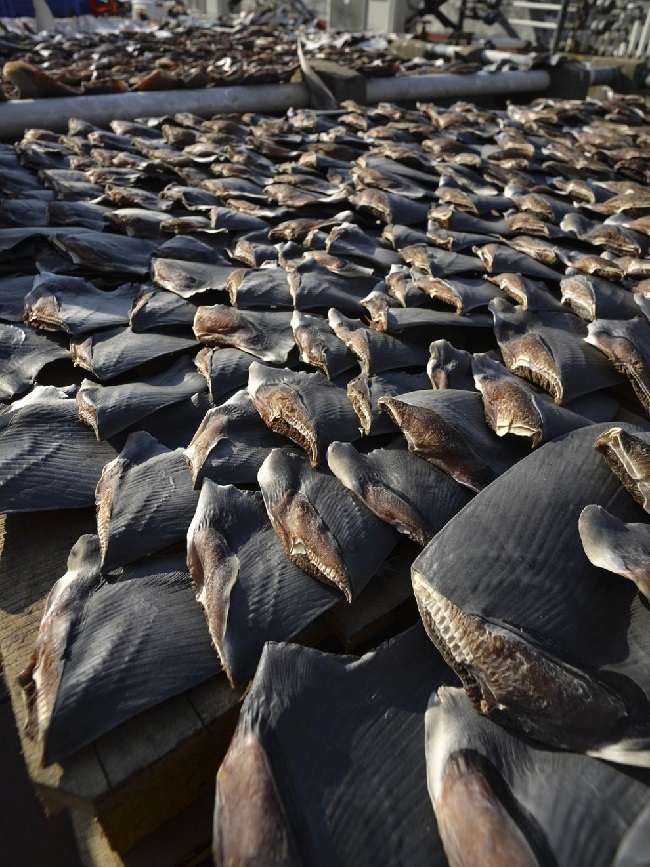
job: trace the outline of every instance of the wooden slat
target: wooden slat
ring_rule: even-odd
[[[121,856],[113,850],[100,824],[96,819],[74,811],[70,813],[80,855],[84,867],[182,867],[193,867],[204,864],[209,857],[212,832],[212,817],[214,806],[214,785],[210,792],[163,825]]]

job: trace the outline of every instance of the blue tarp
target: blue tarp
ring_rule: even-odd
[[[90,14],[90,8],[88,0],[48,0],[48,5],[55,17],[69,17]],[[6,17],[10,18],[17,17],[35,17],[32,0],[0,0],[0,17]]]

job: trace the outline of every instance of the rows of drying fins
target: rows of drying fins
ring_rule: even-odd
[[[448,109],[344,106],[337,112],[294,111],[280,119],[249,115],[203,120],[189,115],[111,124],[110,132],[73,120],[66,136],[35,129],[0,155],[0,336],[0,512],[96,507],[97,534],[80,538],[47,602],[32,664],[23,675],[32,735],[40,740],[45,764],[65,758],[127,718],[224,670],[234,685],[254,678],[216,788],[215,855],[217,863],[638,865],[650,850],[650,650],[648,488],[650,477],[650,322],[650,204],[646,157],[650,136],[644,102],[622,98],[615,101],[551,102],[487,112],[465,102]],[[412,581],[422,623],[358,660],[286,643],[342,600],[353,603],[405,542],[424,548],[413,564]]]
[[[1,40],[0,100],[50,98],[129,92],[142,92],[290,82],[300,70],[297,53],[297,43],[300,33],[306,58],[338,64],[368,77],[443,71],[473,72],[490,65],[477,62],[459,63],[441,58],[435,61],[401,58],[393,49],[392,38],[364,39],[363,35],[320,30],[294,15],[276,14],[269,10],[221,18],[219,22],[167,20],[164,24],[146,29],[125,19],[117,19],[97,32],[57,33],[4,32]]]

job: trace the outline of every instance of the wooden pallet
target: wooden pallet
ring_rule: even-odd
[[[83,862],[90,867],[187,867],[202,862],[209,854],[215,776],[236,724],[243,690],[232,689],[222,674],[125,722],[61,763],[41,768],[37,745],[23,734],[27,711],[17,679],[23,669],[29,664],[47,595],[58,578],[65,573],[68,553],[81,534],[95,532],[95,510],[87,509],[0,516],[0,652],[28,772],[47,813],[69,809]],[[352,605],[342,602],[297,637],[300,643],[345,652],[358,652],[401,629],[416,616],[410,581],[410,564],[417,549],[408,542],[398,547],[382,570]]]
[[[204,804],[212,799],[216,772],[224,755],[237,720],[242,691],[232,689],[222,674],[129,720],[61,763],[41,768],[36,745],[22,734],[27,713],[17,679],[30,660],[46,597],[55,581],[65,573],[69,550],[80,535],[95,531],[94,509],[0,516],[0,653],[30,777],[47,812],[70,808],[81,840],[86,840],[86,862],[93,865],[111,864],[106,853],[113,851],[116,864],[136,864],[140,867],[186,864],[199,845],[205,854],[212,829]],[[195,808],[194,834],[183,831],[189,850],[179,853],[162,843],[159,847],[173,858],[162,861],[150,837],[176,818],[180,829],[183,812]],[[101,838],[104,855],[93,860]]]

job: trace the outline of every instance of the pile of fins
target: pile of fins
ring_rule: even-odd
[[[40,743],[43,763],[61,762],[128,718],[223,671],[236,688],[252,683],[217,783],[214,847],[216,864],[640,866],[650,853],[650,320],[650,126],[645,99],[629,96],[579,102],[551,98],[491,111],[472,104],[365,107],[349,101],[335,111],[293,110],[280,118],[251,113],[204,119],[186,113],[97,126],[73,119],[66,134],[30,129],[17,144],[0,148],[0,513],[95,507],[96,533],[79,538],[47,601],[32,661],[21,678],[29,708],[28,733]],[[404,574],[413,583],[412,627],[354,657],[307,646],[317,627]]]
[[[145,23],[122,19],[103,20],[101,29],[65,33],[48,32],[31,33],[16,26],[2,36],[1,45],[0,100],[51,98],[129,92],[141,92],[289,82],[300,69],[297,48],[297,32],[301,33],[305,58],[337,64],[369,78],[439,72],[463,73],[492,68],[492,64],[474,60],[470,62],[451,59],[427,60],[400,56],[393,43],[397,35],[359,34],[322,30],[313,16],[268,7],[264,10],[220,17],[218,23],[196,17]]]

